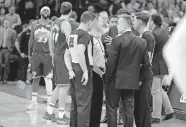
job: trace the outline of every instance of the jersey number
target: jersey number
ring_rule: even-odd
[[[38,42],[43,43],[47,43],[48,39],[49,38],[45,38],[39,37],[39,38]]]
[[[59,33],[55,32],[53,34],[53,38],[52,36],[54,43],[56,43],[58,39]]]

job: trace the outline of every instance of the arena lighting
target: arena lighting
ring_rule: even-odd
[[[175,83],[177,87],[181,93],[182,95],[179,102],[186,103],[186,38],[185,34],[186,28],[186,15],[177,26],[174,31],[166,45],[164,47],[163,51],[163,55],[168,67],[171,71],[173,74],[173,78]]]

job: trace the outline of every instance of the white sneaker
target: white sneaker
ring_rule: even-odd
[[[37,110],[38,108],[37,103],[33,102],[27,107],[27,110]]]

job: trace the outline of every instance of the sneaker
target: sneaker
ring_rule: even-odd
[[[56,122],[57,124],[68,125],[70,124],[70,119],[64,115],[63,118],[58,118]]]
[[[156,118],[152,118],[152,119],[151,123],[154,124],[160,124],[160,119]]]
[[[44,119],[49,120],[53,122],[56,122],[56,118],[54,113],[52,114],[47,113],[49,112],[45,112],[45,115],[43,117]]]
[[[163,121],[169,120],[174,118],[174,113],[169,113],[171,114],[167,114],[163,119]]]
[[[37,103],[32,102],[27,108],[27,110],[37,110],[38,109],[37,104]]]

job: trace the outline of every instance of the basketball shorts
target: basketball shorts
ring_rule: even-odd
[[[32,73],[32,77],[34,78],[43,77],[41,76],[48,78],[53,78],[53,71],[52,56],[48,53],[33,53],[31,67]]]
[[[64,55],[56,55],[55,53],[54,58],[54,70],[55,84],[58,85],[66,85],[70,83],[68,70],[65,64],[64,57]]]

